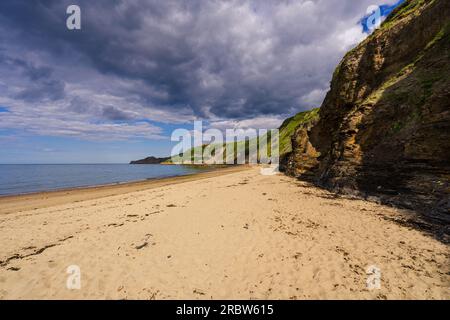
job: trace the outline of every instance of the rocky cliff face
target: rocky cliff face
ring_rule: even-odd
[[[293,151],[284,160],[282,166],[287,173],[299,177],[308,176],[321,185],[344,193],[372,194],[396,204],[421,210],[431,218],[448,225],[450,221],[450,6],[449,0],[409,0],[391,14],[381,27],[356,48],[348,53],[337,68],[333,77],[330,89],[321,107],[318,121],[300,126],[293,138]]]

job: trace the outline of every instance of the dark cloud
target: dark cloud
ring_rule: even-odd
[[[63,99],[65,96],[65,82],[54,77],[52,68],[45,66],[36,66],[32,62],[21,59],[22,58],[9,57],[3,54],[0,54],[0,62],[4,68],[8,68],[14,70],[18,76],[22,76],[22,83],[24,88],[19,90],[19,92],[15,94],[15,97],[29,102],[35,102],[43,100],[49,100],[53,101]]]
[[[65,86],[64,82],[58,80],[50,79],[45,80],[29,84],[28,87],[20,91],[16,96],[16,98],[24,100],[28,102],[39,102],[43,100],[49,100],[53,101],[63,99],[65,96]]]
[[[147,116],[157,121],[172,120],[178,114],[180,119],[198,117],[216,120],[250,119],[262,116],[283,116],[318,105],[326,92],[334,67],[346,50],[364,36],[358,22],[370,4],[385,2],[372,0],[260,1],[230,1],[118,0],[40,0],[1,0],[0,5],[0,37],[5,40],[0,43],[0,62],[9,61],[6,67],[13,80],[1,93],[11,98],[33,102],[45,100],[57,101],[63,99],[65,103],[61,110],[77,113],[87,113],[97,118],[114,121],[126,121]],[[82,30],[70,31],[65,28],[66,9],[69,4],[79,4],[82,14]]]
[[[89,111],[89,101],[85,100],[80,97],[76,97],[72,99],[67,107],[68,112],[72,112],[80,114],[88,113]]]
[[[106,106],[102,108],[102,117],[109,120],[118,121],[131,120],[133,117],[126,113],[118,109],[113,106]]]

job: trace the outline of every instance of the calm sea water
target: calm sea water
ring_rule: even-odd
[[[55,190],[67,188],[92,186],[119,183],[158,178],[177,176],[190,174],[206,170],[197,168],[168,165],[139,165],[117,164],[94,164],[90,165],[0,165],[0,195],[7,195],[29,193],[34,192]]]

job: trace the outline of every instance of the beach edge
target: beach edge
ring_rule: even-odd
[[[216,177],[251,169],[249,165],[243,165],[237,166],[235,165],[230,167],[218,167],[208,171],[176,176],[157,178],[128,182],[112,184],[92,186],[67,188],[62,189],[38,192],[24,194],[0,196],[0,215],[10,214],[22,211],[47,208],[52,206],[113,196],[151,189],[193,181]]]

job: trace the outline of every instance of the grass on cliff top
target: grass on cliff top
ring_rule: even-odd
[[[285,120],[279,129],[279,153],[280,157],[292,151],[291,139],[297,127],[302,124],[305,124],[313,120],[318,119],[319,115],[319,108],[317,108],[309,111],[301,112],[292,117]],[[223,148],[223,156],[225,162],[227,151],[234,148],[235,160],[237,159],[237,150],[241,148],[245,150],[245,154],[248,155],[250,141],[241,141],[226,143]],[[204,144],[204,145],[193,148],[187,151],[190,156],[191,161],[195,162],[195,155],[203,154],[207,147],[214,148],[214,144],[210,145]],[[181,153],[179,156],[174,158],[175,162],[180,163],[183,156]],[[269,135],[268,150],[269,157],[271,154],[270,135]],[[260,139],[267,139],[267,135],[260,137]],[[257,140],[256,143],[259,149],[259,143]],[[166,162],[171,164],[171,161]],[[256,139],[255,137],[252,142]]]
[[[291,139],[296,129],[299,125],[307,123],[313,120],[318,119],[319,115],[319,108],[304,112],[301,112],[294,116],[285,120],[279,129],[280,139],[280,157],[292,151]]]
[[[394,25],[399,21],[408,16],[415,13],[417,10],[426,5],[431,5],[436,0],[407,0],[394,10],[385,20],[382,24],[380,28],[381,30],[389,28]]]

